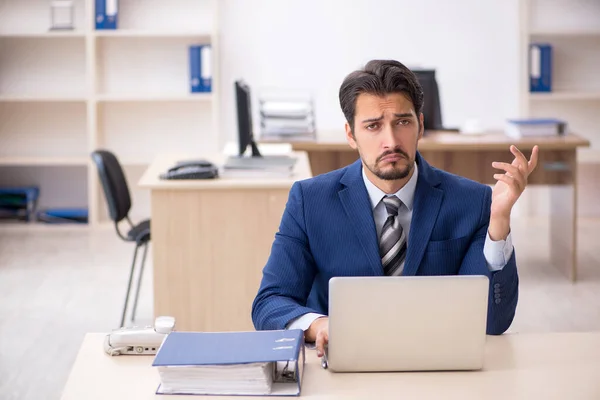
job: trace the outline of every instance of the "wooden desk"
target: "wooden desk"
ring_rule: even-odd
[[[335,373],[321,369],[314,350],[307,350],[307,360],[300,398],[320,399],[461,399],[511,400],[520,399],[600,399],[600,332],[588,333],[518,334],[488,337],[486,347],[486,357],[483,370],[467,372],[381,373]],[[160,396],[154,394],[159,382],[158,372],[151,367],[153,356],[121,356],[111,357],[103,352],[104,334],[88,334],[85,338],[62,394],[61,400],[117,400],[182,399],[182,396]],[[240,399],[240,397],[206,397],[201,398],[230,399]]]
[[[577,155],[576,151],[578,147],[589,147],[590,142],[576,135],[530,139],[512,139],[501,133],[475,136],[433,131],[420,140],[418,148],[423,157],[434,167],[486,184],[493,184],[497,181],[492,176],[500,171],[491,166],[493,161],[512,162],[513,157],[509,149],[510,144],[516,145],[529,159],[533,147],[537,144],[541,150],[538,166],[529,179],[530,185],[550,185],[553,189],[551,193],[551,222],[550,226],[551,260],[574,282],[577,278]],[[313,175],[318,175],[347,165],[357,160],[359,154],[347,144],[342,131],[339,140],[324,140],[291,143],[295,151],[306,151],[309,155]]]
[[[206,158],[221,166],[225,156],[174,155],[158,157],[149,167],[139,182],[140,187],[149,189],[151,193],[151,231],[154,277],[154,315],[174,315],[178,330],[220,331],[243,330],[254,330],[251,320],[251,306],[259,286],[263,268],[266,262],[288,198],[289,191],[294,181],[311,177],[307,153],[298,152],[294,176],[287,178],[222,178],[214,180],[191,180],[165,181],[159,179],[159,175],[180,160]]]

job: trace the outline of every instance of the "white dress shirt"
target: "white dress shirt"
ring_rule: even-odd
[[[415,162],[413,174],[407,183],[399,190],[394,194],[401,200],[402,204],[399,209],[397,217],[399,222],[407,236],[407,247],[411,241],[409,235],[414,203],[414,196],[416,188],[418,176],[418,167]],[[493,241],[490,237],[488,231],[483,250],[488,267],[492,271],[499,271],[504,267],[512,255],[513,248],[510,232],[506,240]],[[388,216],[384,203],[380,200],[388,195],[372,183],[367,177],[363,167],[362,172],[363,179],[371,202],[378,239],[380,236],[382,228]],[[306,330],[312,323],[316,319],[324,315],[313,313],[307,313],[295,319],[288,324],[288,329],[299,329]]]

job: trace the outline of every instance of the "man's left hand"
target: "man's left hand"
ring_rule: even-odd
[[[510,229],[510,216],[512,208],[527,186],[528,178],[535,168],[537,164],[539,150],[537,145],[533,148],[530,161],[518,150],[516,146],[511,145],[510,150],[515,157],[511,164],[500,162],[493,162],[492,166],[498,169],[505,170],[504,174],[494,174],[494,177],[497,181],[492,192],[492,200],[489,233],[491,239],[495,241],[507,239]]]

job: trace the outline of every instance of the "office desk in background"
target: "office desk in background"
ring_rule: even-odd
[[[300,398],[324,400],[343,399],[458,399],[462,400],[477,399],[495,400],[536,399],[600,399],[600,332],[586,333],[509,334],[487,337],[484,367],[483,371],[445,372],[375,373],[334,373],[322,369],[314,350],[307,350],[306,365]],[[86,335],[63,391],[61,400],[120,400],[181,399],[185,397],[154,395],[160,379],[158,373],[151,365],[154,356],[108,356],[103,350],[104,333]],[[197,398],[232,399],[242,399],[237,396],[203,396]]]
[[[205,158],[219,165],[225,160],[223,155],[179,155],[159,156],[147,169],[139,182],[139,187],[151,190],[151,228],[154,276],[154,314],[175,316],[177,330],[219,331],[254,330],[251,320],[251,304],[258,290],[263,268],[266,262],[287,201],[290,189],[294,181],[311,177],[307,153],[297,151],[298,160],[292,178],[222,178],[214,180],[160,180],[158,176],[178,161]]]
[[[589,141],[575,135],[552,137],[512,139],[502,133],[479,135],[468,135],[432,131],[420,140],[418,148],[423,157],[434,167],[486,184],[495,184],[494,174],[500,172],[491,165],[493,161],[513,162],[513,156],[509,149],[510,144],[516,145],[529,160],[533,146],[538,145],[540,149],[538,166],[529,178],[529,185],[548,185],[553,189],[550,194],[550,238],[551,260],[574,282],[577,278],[577,147],[590,147]],[[350,164],[358,158],[358,153],[349,146],[342,130],[338,140],[323,140],[299,142],[291,142],[294,151],[306,151],[309,156],[312,172],[315,176]]]

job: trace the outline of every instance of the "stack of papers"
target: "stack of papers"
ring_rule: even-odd
[[[158,368],[161,378],[161,393],[168,394],[204,394],[227,395],[263,395],[271,393],[272,385],[273,363],[252,363],[249,364],[204,366],[206,367],[167,366]]]
[[[264,97],[259,100],[260,108],[261,138],[265,139],[291,140],[300,139],[314,139],[316,134],[314,112],[312,100],[309,96],[292,97],[281,95],[277,97]]]
[[[564,134],[566,127],[566,122],[556,119],[516,119],[514,120],[508,120],[505,131],[506,135],[512,138],[535,137],[539,137],[556,136]]]
[[[152,365],[157,368],[161,382],[156,394],[217,395],[299,395],[304,363],[304,347],[303,330],[294,330],[208,333],[202,332],[172,332],[167,335],[156,356]]]

